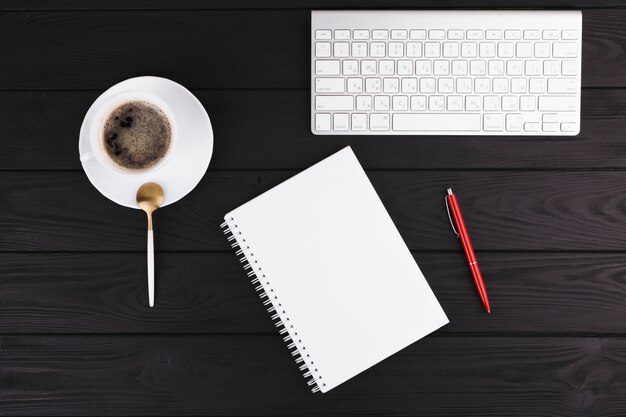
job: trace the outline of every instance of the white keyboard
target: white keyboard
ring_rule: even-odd
[[[311,129],[314,134],[435,135],[578,135],[580,127],[581,54],[582,16],[580,11],[312,11],[311,71]]]

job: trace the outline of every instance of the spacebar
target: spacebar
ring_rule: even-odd
[[[393,120],[392,129],[396,131],[481,131],[481,117],[479,113],[437,114],[429,113],[422,113],[420,114],[393,114]]]

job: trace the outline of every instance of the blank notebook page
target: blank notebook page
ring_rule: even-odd
[[[258,279],[263,301],[272,300],[267,305],[282,323],[299,353],[311,374],[310,386],[326,392],[449,322],[445,314],[350,147],[347,147],[225,215],[226,223],[243,254]]]

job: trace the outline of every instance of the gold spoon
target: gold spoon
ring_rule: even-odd
[[[148,220],[147,262],[148,278],[148,287],[149,303],[150,307],[154,307],[154,253],[152,213],[162,205],[164,197],[164,192],[161,186],[156,183],[150,182],[142,185],[137,192],[136,199],[139,207],[146,212]]]

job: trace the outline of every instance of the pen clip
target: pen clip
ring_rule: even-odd
[[[448,196],[445,196],[444,199],[448,215],[451,226],[455,234],[459,237],[459,235],[454,226],[451,216],[448,203]]]

